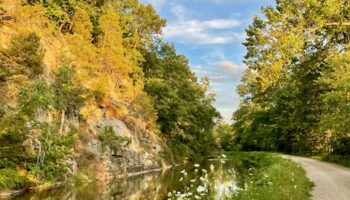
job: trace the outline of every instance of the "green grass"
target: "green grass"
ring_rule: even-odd
[[[27,181],[26,177],[19,174],[16,170],[12,169],[0,169],[0,190],[5,189],[21,189],[25,187],[27,183]]]
[[[246,189],[239,192],[229,199],[240,200],[305,200],[309,199],[309,194],[314,184],[307,179],[304,170],[300,166],[293,162],[282,158],[277,154],[254,152],[249,153],[243,153],[242,155],[256,161],[257,167],[250,171],[250,175],[246,179]]]

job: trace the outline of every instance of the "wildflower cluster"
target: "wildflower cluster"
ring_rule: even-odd
[[[208,170],[204,168],[200,169],[200,165],[198,164],[194,164],[194,177],[190,178],[189,179],[188,173],[185,169],[180,172],[182,174],[181,178],[177,181],[184,183],[184,187],[181,191],[177,191],[175,190],[168,193],[168,200],[182,200],[199,199],[197,200],[203,199],[207,199],[210,195],[210,191],[211,193],[210,187],[212,180],[212,176],[215,171],[215,167],[212,163],[210,166],[210,170],[208,172]]]

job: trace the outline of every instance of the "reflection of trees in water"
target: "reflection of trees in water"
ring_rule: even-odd
[[[194,167],[191,163],[187,165],[178,167],[162,172],[155,172],[114,181],[110,184],[106,183],[95,183],[80,187],[76,187],[68,186],[44,192],[31,193],[20,197],[17,197],[13,200],[160,200],[167,199],[168,192],[173,190],[180,191],[184,189],[184,187],[190,185],[190,180],[195,178],[201,175],[201,170],[199,170],[199,174],[194,174]],[[215,167],[215,171],[212,175],[213,184],[209,184],[211,190],[225,190],[229,187],[234,185],[243,188],[247,178],[251,172],[248,170],[251,168],[257,167],[254,161],[247,159],[237,159],[228,160],[224,163],[222,163],[218,160],[206,160],[200,164],[200,168],[206,169],[210,174],[210,166],[212,163]],[[184,169],[189,173],[187,179],[180,182],[179,180],[183,175],[179,172]],[[219,192],[213,192],[211,197],[207,197],[207,199],[218,199],[217,194]]]
[[[139,200],[137,199],[147,200],[164,199],[171,184],[175,176],[171,170],[162,173],[156,172],[127,178],[114,181],[111,184],[97,183],[90,184],[86,186],[77,187],[69,186],[64,187],[50,190],[50,191],[30,193],[14,198],[14,200]]]

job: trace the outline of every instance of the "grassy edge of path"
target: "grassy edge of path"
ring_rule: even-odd
[[[330,163],[331,163],[343,166],[349,168],[350,168],[350,155],[321,155],[317,156],[308,156],[308,157],[316,159]]]
[[[279,154],[260,152],[246,152],[238,153],[232,152],[227,154],[242,156],[252,160],[256,160],[258,166],[256,169],[252,169],[251,174],[248,178],[246,188],[242,191],[227,199],[242,200],[306,200],[310,199],[310,194],[314,185],[306,176],[306,172],[302,167],[290,160],[284,159]]]

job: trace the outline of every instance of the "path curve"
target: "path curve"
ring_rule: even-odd
[[[305,170],[309,179],[314,182],[315,186],[312,192],[312,200],[350,200],[350,169],[348,168],[333,164],[324,162],[318,160],[307,158],[285,155],[282,156],[285,158],[290,159],[295,162],[301,165]]]

